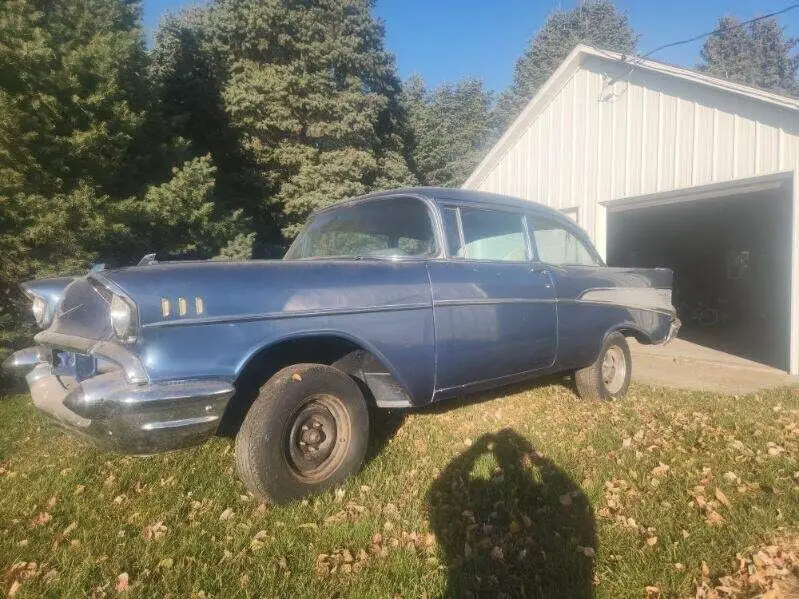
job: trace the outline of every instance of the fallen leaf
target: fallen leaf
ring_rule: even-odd
[[[142,536],[148,541],[154,540],[158,540],[164,536],[168,530],[161,520],[147,526],[146,525],[142,531]]]
[[[723,516],[714,510],[711,510],[706,519],[706,522],[711,525],[721,524],[724,520]]]
[[[115,589],[116,593],[121,593],[126,592],[129,588],[129,576],[127,572],[122,572],[124,573],[119,574],[116,580]]]
[[[730,508],[730,503],[725,494],[718,488],[716,488],[715,491],[715,496],[717,500],[725,506],[725,507]]]
[[[655,546],[658,542],[658,537],[656,536],[651,536],[646,539],[646,544],[651,547]]]
[[[45,511],[41,512],[33,519],[32,524],[33,527],[39,526],[47,523],[52,519],[52,515]]]
[[[646,596],[649,598],[653,598],[661,596],[661,589],[656,586],[646,586],[645,589]]]
[[[301,375],[297,372],[296,372],[292,374],[292,380],[296,381],[298,382],[303,380]]]
[[[662,477],[666,476],[670,469],[670,467],[662,462],[660,462],[658,466],[652,469],[651,474],[657,477]]]
[[[221,521],[225,521],[229,520],[233,518],[235,513],[233,509],[229,508],[227,508],[220,514],[219,519]]]

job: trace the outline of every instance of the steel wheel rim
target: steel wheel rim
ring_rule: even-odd
[[[289,420],[284,441],[284,458],[292,474],[305,482],[321,482],[337,470],[345,458],[351,437],[351,425],[348,413],[342,401],[336,396],[325,394],[310,396],[298,407]]]
[[[627,373],[627,364],[625,355],[621,348],[617,346],[612,346],[606,350],[601,367],[603,383],[607,392],[611,395],[618,393],[624,385]]]

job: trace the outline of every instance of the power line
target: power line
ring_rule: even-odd
[[[691,38],[666,44],[658,47],[640,56],[640,58],[646,58],[655,53],[667,48],[673,47],[693,42],[709,36],[723,32],[732,29],[743,26],[786,13],[799,7],[799,2],[783,9],[742,22],[732,27],[724,27],[705,33],[696,36]]]

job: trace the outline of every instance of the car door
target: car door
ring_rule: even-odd
[[[462,206],[443,206],[442,214],[449,257],[428,263],[432,287],[436,340],[436,388],[440,393],[478,383],[496,380],[548,367],[553,363],[557,344],[557,321],[554,288],[548,271],[533,265],[524,216],[518,212]]]

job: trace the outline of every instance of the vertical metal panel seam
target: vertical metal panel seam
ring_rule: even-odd
[[[625,147],[624,151],[625,157],[624,162],[623,189],[622,196],[628,195],[629,186],[628,183],[630,167],[631,151],[630,153],[631,141],[630,112],[630,91],[629,80],[625,94]]]
[[[673,161],[672,188],[677,188],[679,179],[678,176],[678,170],[680,162],[679,160],[680,156],[680,108],[682,101],[680,97],[675,97],[675,101],[676,105],[675,109],[674,140]]]
[[[718,116],[719,110],[715,107],[713,107],[712,129],[710,154],[711,176],[711,181],[714,182],[717,180],[717,163],[718,133]]]
[[[737,179],[739,170],[738,167],[738,159],[739,153],[738,149],[739,135],[738,136],[739,118],[737,113],[733,113],[733,124],[732,147],[732,177]]]
[[[655,190],[659,192],[662,188],[663,154],[664,135],[663,130],[663,96],[662,91],[658,91],[657,127],[656,152],[656,160],[657,164],[656,169],[656,173]]]
[[[698,120],[699,122],[698,113],[698,106],[696,101],[692,101],[693,113],[692,127],[693,129],[692,150],[691,161],[692,166],[691,171],[691,185],[693,186],[697,184],[698,158]]]

